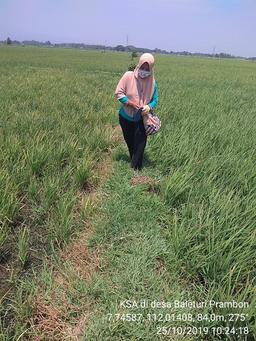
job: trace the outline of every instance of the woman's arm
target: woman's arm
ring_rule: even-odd
[[[128,72],[125,72],[125,73],[119,81],[115,91],[115,98],[125,105],[129,105],[135,108],[135,109],[139,109],[139,106],[134,102],[130,100],[129,99],[126,95],[126,83],[128,75]]]
[[[157,83],[155,80],[154,92],[151,100],[148,104],[152,110],[157,104],[158,102],[158,88]]]
[[[128,99],[126,95],[126,88],[127,72],[125,72],[119,81],[116,88],[115,93],[115,98],[118,100],[123,100],[122,103],[128,102]]]
[[[136,109],[139,109],[140,108],[139,105],[138,105],[134,102],[130,100],[129,100],[127,96],[123,96],[125,97],[119,98],[119,101],[125,105],[129,105]]]
[[[127,96],[123,96],[125,97],[119,98],[119,101],[124,104],[127,103],[128,103],[129,100]]]

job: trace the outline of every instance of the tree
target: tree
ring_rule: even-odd
[[[131,56],[132,61],[134,57],[135,58],[138,56],[136,51],[133,51],[131,55]]]
[[[128,66],[128,71],[134,71],[135,67],[136,69],[136,64],[132,63]]]
[[[122,45],[117,45],[115,49],[115,50],[120,51],[125,51],[125,47]]]
[[[8,37],[6,41],[7,46],[8,45],[12,44],[12,42],[10,38]]]

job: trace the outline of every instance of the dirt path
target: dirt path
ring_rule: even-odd
[[[30,320],[30,326],[28,332],[28,336],[33,340],[42,340],[46,339],[61,340],[80,340],[89,321],[94,312],[94,302],[88,300],[80,307],[70,303],[68,299],[71,291],[75,291],[74,284],[77,280],[89,282],[100,269],[101,265],[101,254],[105,251],[98,248],[90,250],[88,243],[93,233],[93,222],[97,219],[98,209],[105,198],[101,190],[102,186],[113,171],[113,163],[112,154],[114,149],[110,148],[102,157],[101,161],[95,167],[92,181],[94,185],[81,194],[80,207],[90,207],[91,214],[88,217],[85,223],[84,230],[79,234],[79,238],[75,240],[59,253],[59,261],[60,267],[50,261],[48,265],[52,272],[52,290],[46,294],[43,288],[37,294],[34,304],[35,310],[33,316]],[[120,126],[112,127],[112,139],[115,144],[119,144],[123,139]],[[72,313],[75,318],[69,318]]]
[[[38,281],[40,289],[32,301],[34,310],[26,336],[32,340],[112,340],[162,340],[162,336],[156,337],[156,324],[152,322],[136,325],[120,320],[108,321],[107,315],[118,316],[122,314],[138,313],[142,314],[146,311],[120,307],[120,301],[127,299],[133,299],[139,301],[143,299],[163,301],[173,300],[180,296],[186,299],[187,293],[183,291],[187,284],[181,280],[177,280],[177,273],[170,271],[170,265],[167,258],[172,259],[172,253],[165,238],[164,231],[168,216],[164,205],[159,194],[158,182],[155,169],[147,168],[140,174],[129,168],[126,156],[126,150],[119,126],[113,129],[114,147],[103,155],[102,159],[95,169],[94,178],[96,186],[81,195],[80,205],[87,208],[90,213],[86,220],[84,229],[75,240],[48,262],[45,272]],[[156,313],[155,309],[150,309],[146,312]],[[154,173],[154,177],[149,176]]]

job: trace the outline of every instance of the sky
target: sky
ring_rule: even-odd
[[[49,40],[53,43],[70,42],[90,44],[101,44],[109,46],[126,45],[128,36],[128,44],[151,49],[158,48],[170,51],[184,51],[210,53],[229,53],[233,55],[248,57],[256,56],[256,0],[139,0],[118,1],[114,0],[5,0],[0,0],[0,40],[5,40],[8,36],[13,40],[32,40],[45,41]]]

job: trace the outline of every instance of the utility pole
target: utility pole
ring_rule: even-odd
[[[214,46],[213,49],[213,54],[212,52],[213,58],[215,56],[215,52],[216,46]]]

